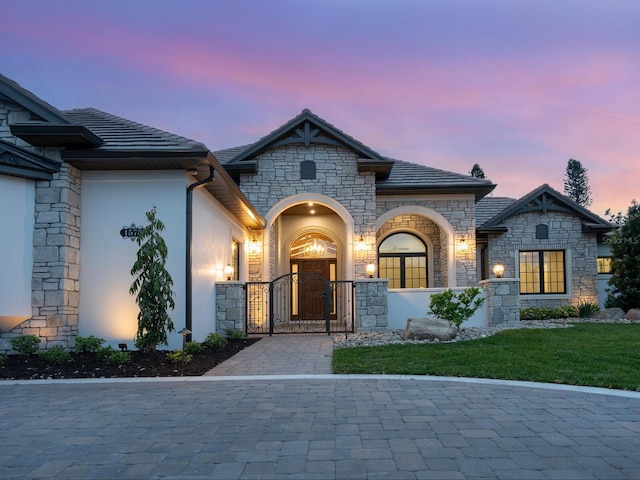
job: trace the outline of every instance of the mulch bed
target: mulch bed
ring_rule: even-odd
[[[210,347],[199,353],[194,354],[191,360],[187,363],[173,363],[166,356],[171,351],[159,350],[153,353],[144,354],[138,351],[130,351],[130,359],[127,363],[120,365],[110,365],[93,353],[72,353],[72,361],[58,365],[50,364],[38,355],[5,355],[3,364],[0,368],[0,380],[92,378],[160,377],[200,376],[245,348],[258,341],[260,338],[247,338],[237,340],[229,339],[225,346],[216,348]]]

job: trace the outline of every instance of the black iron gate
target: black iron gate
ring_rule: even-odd
[[[354,315],[355,309],[354,298],[355,284],[352,280],[330,281],[316,274],[300,272],[283,275],[270,282],[248,282],[246,294],[246,321],[245,330],[247,334],[326,333],[349,333],[354,331]]]

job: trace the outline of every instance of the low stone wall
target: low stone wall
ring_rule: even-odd
[[[519,298],[520,284],[519,279],[511,278],[496,278],[482,281],[479,283],[485,291],[486,295],[488,326],[509,323],[518,323],[520,320],[520,302]]]
[[[356,280],[356,310],[357,330],[371,331],[380,330],[386,330],[388,327],[388,279],[376,279],[364,279]]]
[[[245,319],[246,291],[244,283],[240,282],[218,282],[215,287],[216,295],[216,332],[223,332],[228,329],[244,331],[245,325]]]

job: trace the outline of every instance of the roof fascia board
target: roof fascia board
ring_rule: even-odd
[[[96,150],[74,149],[62,150],[61,155],[65,161],[81,161],[102,160],[115,159],[119,160],[128,158],[133,159],[140,158],[145,159],[154,158],[170,158],[191,159],[202,158],[207,156],[208,151],[187,149],[181,150],[173,148],[161,149],[106,149],[101,148]]]
[[[66,146],[99,147],[103,144],[103,140],[84,126],[76,124],[68,124],[37,122],[28,122],[26,123],[19,123],[10,125],[10,130],[12,134],[22,139],[35,146]]]
[[[427,194],[455,194],[474,193],[476,201],[484,197],[494,189],[495,185],[485,187],[477,186],[470,186],[451,184],[440,184],[436,186],[404,186],[400,185],[388,186],[376,184],[376,193],[380,195],[404,195]]]
[[[17,166],[12,166],[0,163],[0,174],[3,175],[13,176],[27,179],[32,180],[50,180],[53,178],[53,174],[49,172],[42,170],[29,169],[29,168]]]
[[[30,111],[46,121],[54,122],[64,124],[72,123],[60,111],[42,100],[10,79],[0,74],[0,95]]]
[[[266,220],[259,214],[255,208],[249,201],[229,174],[225,169],[210,151],[207,154],[207,161],[213,166],[216,173],[216,178],[223,186],[226,191],[242,209],[253,220],[254,224],[249,226],[261,228],[266,228]]]
[[[475,194],[467,192],[465,193],[449,193],[427,194],[429,193],[422,194],[418,194],[412,195],[412,199],[417,200],[475,200]],[[383,194],[384,201],[407,201],[406,195]]]

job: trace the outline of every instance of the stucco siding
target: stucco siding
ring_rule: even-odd
[[[31,317],[31,288],[33,264],[33,250],[35,195],[35,181],[0,175],[0,221],[3,233],[0,237],[0,263],[2,270],[0,277],[0,332],[10,330],[23,321]]]
[[[80,280],[79,335],[84,336],[94,335],[108,340],[112,346],[122,341],[132,347],[137,328],[138,307],[129,291],[133,278],[130,271],[135,261],[138,248],[137,242],[121,238],[119,231],[129,225],[143,226],[147,224],[145,213],[153,207],[157,206],[157,218],[163,222],[166,228],[162,234],[168,249],[167,269],[173,277],[176,307],[170,314],[177,331],[185,325],[185,240],[186,184],[184,171],[150,172],[110,172],[88,171],[83,174]],[[182,336],[174,332],[170,337],[170,348],[180,348]]]
[[[204,189],[194,190],[193,205],[192,264],[192,324],[193,340],[203,342],[208,334],[220,330],[216,320],[215,292],[216,282],[225,280],[223,268],[231,262],[232,253],[231,248],[232,240],[236,240],[242,247],[244,243],[244,230],[241,224],[226,213],[224,207]],[[248,265],[246,252],[240,251],[240,279],[246,281],[248,277]]]

